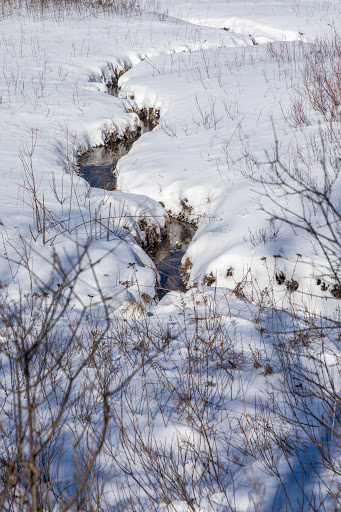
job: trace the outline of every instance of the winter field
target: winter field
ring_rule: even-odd
[[[196,0],[0,0],[0,294],[0,510],[15,512],[95,511],[194,512],[340,511],[341,507],[340,298],[341,207],[340,202],[341,126],[341,5],[338,0]],[[167,237],[171,219],[196,227],[191,243],[185,248],[180,270],[185,288],[160,292],[161,278],[151,252]],[[94,148],[110,148],[116,141],[136,139],[128,153],[120,158],[115,171],[116,191],[93,187],[81,176],[79,161]],[[137,138],[147,120],[156,127]]]

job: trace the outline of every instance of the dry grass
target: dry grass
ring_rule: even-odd
[[[142,8],[140,0],[2,0],[0,7],[0,19],[6,17],[10,16],[18,12],[23,12],[28,16],[37,19],[47,18],[50,19],[62,19],[66,16],[71,15],[94,15],[102,13],[113,14],[128,14],[139,10]]]

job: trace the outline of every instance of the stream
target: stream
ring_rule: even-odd
[[[155,263],[160,275],[160,287],[158,291],[159,299],[169,291],[184,291],[185,288],[181,273],[181,260],[189,245],[195,232],[195,227],[191,224],[180,221],[174,219],[170,219],[170,225],[168,231],[167,237],[152,247],[145,249],[147,253]],[[121,157],[127,154],[136,140],[144,133],[152,130],[151,123],[145,123],[144,127],[139,135],[131,139],[108,144],[107,146],[95,148],[79,157],[78,162],[79,174],[86,179],[91,186],[104,189],[111,191],[116,190],[117,181],[115,171],[117,163]]]

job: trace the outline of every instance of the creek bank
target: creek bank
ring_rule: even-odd
[[[160,276],[159,291],[159,298],[163,297],[168,291],[186,291],[184,279],[184,275],[182,263],[182,259],[196,231],[196,227],[188,223],[171,218],[167,232],[167,236],[163,240],[146,251],[154,262],[158,270]]]
[[[148,120],[141,127],[139,126],[132,132],[126,132],[123,138],[118,138],[116,134],[112,135],[106,145],[102,146],[96,147],[80,155],[78,159],[78,174],[82,176],[91,186],[111,191],[116,190],[116,166],[120,158],[128,153],[132,146],[142,134],[150,131],[156,126],[152,122]]]
[[[147,244],[144,248],[155,264],[160,276],[158,294],[160,298],[170,291],[185,291],[181,261],[194,235],[196,227],[180,219],[170,218],[167,228],[161,235],[161,241],[159,234],[156,234],[151,222],[142,217],[138,222],[139,226],[146,234]],[[137,126],[135,131],[127,131],[120,140],[116,134],[111,135],[107,145],[94,148],[78,157],[78,173],[93,187],[104,189],[110,191],[116,190],[117,184],[116,166],[120,158],[128,153],[132,146],[141,135],[152,130],[158,124],[159,112],[152,109],[136,109],[131,107],[130,111],[136,113],[142,122],[142,126]],[[108,88],[110,94],[117,96],[118,92],[117,80],[114,80]]]

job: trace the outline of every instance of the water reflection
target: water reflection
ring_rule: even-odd
[[[181,260],[189,245],[194,235],[195,229],[192,225],[171,219],[167,237],[146,251],[154,261],[160,274],[160,285],[159,296],[165,295],[168,291],[185,289],[181,274]],[[122,156],[126,155],[140,135],[153,128],[152,124],[146,124],[137,137],[102,147],[95,148],[81,156],[78,161],[79,174],[84,177],[92,187],[100,188],[111,191],[116,190],[117,181],[115,171],[117,163]]]
[[[136,138],[132,140],[125,140],[117,143],[102,147],[95,148],[81,156],[78,161],[79,173],[91,186],[108,190],[116,190],[116,175],[115,171],[118,160],[123,156],[127,154]]]
[[[160,276],[160,296],[165,295],[168,291],[177,290],[184,290],[184,285],[181,274],[181,261],[195,233],[195,227],[186,223],[171,219],[167,237],[148,252],[155,263],[158,269]]]

